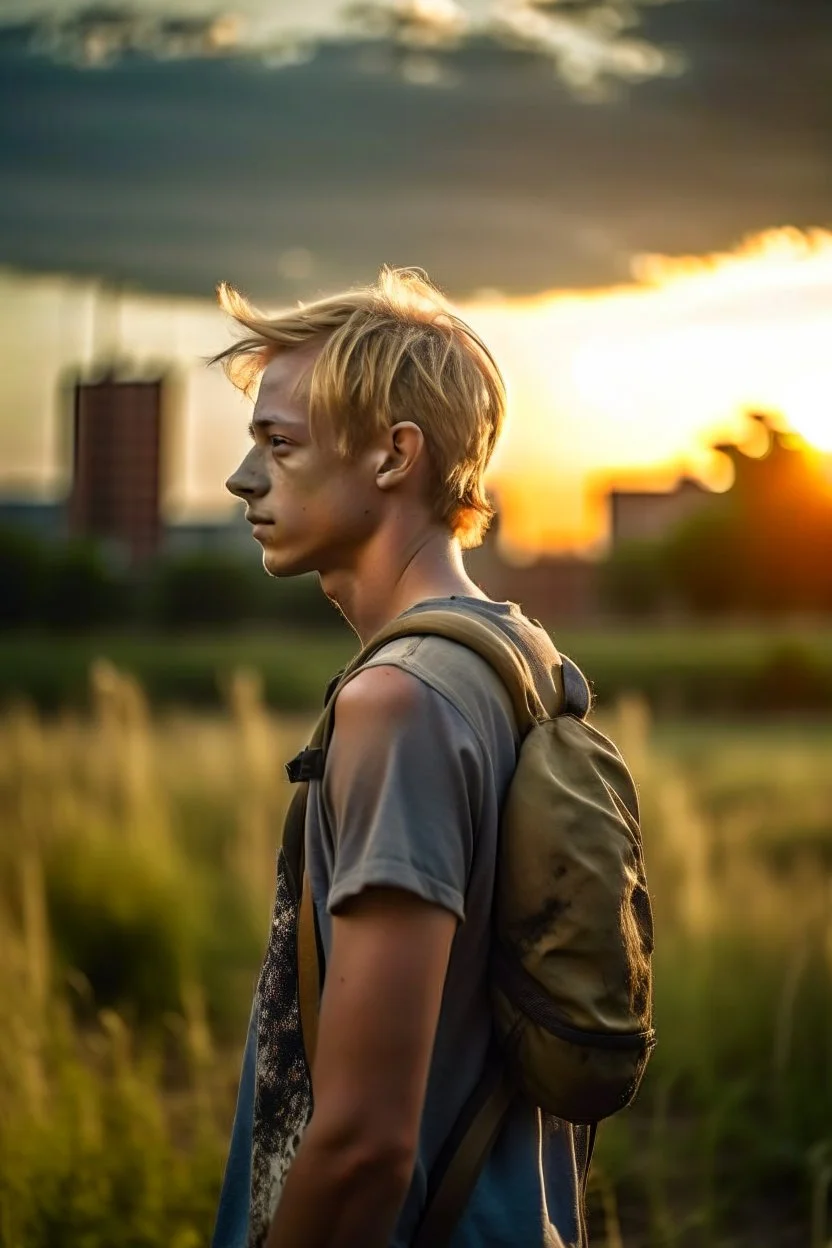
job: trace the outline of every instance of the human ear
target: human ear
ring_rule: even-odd
[[[401,482],[411,470],[419,457],[424,443],[423,431],[414,422],[400,422],[386,431],[383,445],[379,451],[375,472],[377,485],[383,489],[389,488]]]

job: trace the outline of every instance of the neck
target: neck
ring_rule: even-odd
[[[361,551],[351,569],[328,570],[320,575],[321,585],[327,596],[336,603],[363,645],[391,620],[409,608],[428,598],[464,595],[487,599],[487,595],[469,578],[465,570],[459,542],[444,529],[430,528],[407,537],[392,529],[377,532]]]

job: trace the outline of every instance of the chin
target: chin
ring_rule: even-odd
[[[288,555],[284,552],[278,552],[274,550],[264,549],[263,554],[263,567],[270,576],[277,578],[286,578],[301,575],[316,570],[309,560]]]

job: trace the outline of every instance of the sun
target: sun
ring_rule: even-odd
[[[827,453],[832,453],[832,408],[829,412],[819,411],[794,415],[790,422],[797,433],[818,450]]]

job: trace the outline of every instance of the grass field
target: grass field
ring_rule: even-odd
[[[661,714],[735,713],[832,712],[832,624],[795,623],[781,626],[743,625],[552,630],[557,646],[585,668],[601,702],[607,704],[629,692],[637,691]],[[88,706],[88,670],[95,658],[104,657],[139,680],[153,706],[182,705],[217,708],[223,704],[230,675],[243,665],[258,673],[267,703],[275,710],[292,711],[317,707],[327,678],[357,652],[358,642],[349,627],[336,625],[333,630],[315,633],[278,628],[269,633],[153,637],[149,635],[112,634],[101,636],[0,635],[0,706],[25,695],[46,711]]]
[[[225,1151],[251,993],[267,929],[276,838],[287,793],[281,765],[302,745],[309,716],[276,716],[265,708],[255,675],[228,675],[222,711],[149,713],[141,686],[104,661],[95,667],[89,717],[67,710],[43,719],[29,707],[10,708],[0,721],[0,1028],[0,1245],[4,1248],[198,1248],[208,1240]],[[610,1248],[827,1248],[832,1236],[829,1202],[832,1160],[832,721],[728,725],[652,719],[643,699],[629,697],[601,718],[622,746],[641,786],[648,870],[657,922],[656,1001],[659,1042],[637,1105],[603,1126],[589,1190],[594,1241]]]

